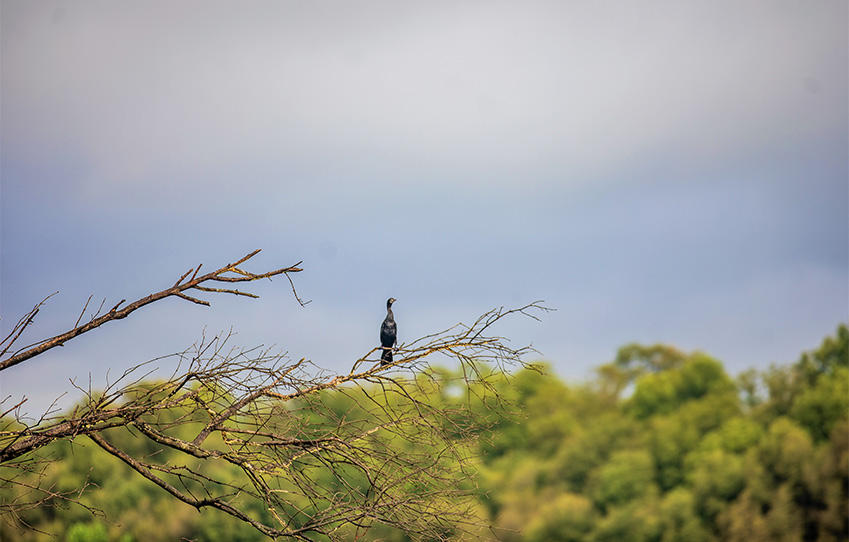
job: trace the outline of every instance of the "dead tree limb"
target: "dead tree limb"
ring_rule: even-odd
[[[77,495],[57,493],[47,475],[48,445],[85,438],[175,499],[198,509],[213,508],[247,524],[272,539],[312,540],[320,534],[335,542],[355,538],[376,523],[396,527],[415,540],[445,540],[454,529],[476,530],[473,485],[475,427],[481,426],[471,403],[479,398],[500,400],[496,381],[510,368],[526,366],[523,358],[534,351],[530,346],[514,348],[493,330],[503,319],[518,314],[533,317],[547,310],[539,301],[517,309],[488,311],[470,325],[460,324],[400,346],[393,363],[383,365],[372,348],[347,374],[331,374],[303,359],[296,361],[269,350],[233,348],[227,335],[204,338],[187,350],[172,357],[173,373],[164,379],[149,382],[149,364],[134,366],[100,392],[80,387],[83,398],[71,412],[44,417],[32,424],[18,415],[21,403],[11,407],[0,421],[0,483],[26,489],[26,494],[0,504],[0,514],[15,519],[18,511],[58,499],[83,501],[85,487]],[[187,290],[252,295],[225,288],[197,287],[205,281],[240,282],[300,271],[297,265],[262,274],[247,273],[238,267],[257,252],[201,277],[196,269],[190,270],[168,289],[108,313],[7,359],[17,364],[113,319],[124,318],[139,307],[168,296],[184,296]],[[443,355],[458,363],[468,399],[434,404],[432,392],[445,384],[434,377],[433,363]],[[18,326],[28,326],[38,306]],[[18,327],[10,337],[21,336]]]
[[[279,275],[300,272],[300,262],[292,266],[268,272],[256,274],[240,270],[238,266],[254,257],[261,249],[257,249],[244,257],[215,271],[198,277],[197,272],[200,268],[188,270],[172,287],[147,296],[132,303],[119,310],[118,307],[123,304],[124,299],[106,313],[95,317],[83,325],[79,325],[68,331],[25,348],[0,362],[0,371],[4,370],[45,352],[108,322],[125,318],[135,311],[142,307],[170,296],[176,296],[200,304],[209,306],[209,302],[189,296],[185,292],[192,289],[209,292],[224,293],[252,297],[258,297],[253,294],[246,293],[233,289],[202,287],[202,283],[215,281],[232,283],[254,281]],[[4,342],[9,341],[1,353],[5,354],[13,342],[18,339],[25,328],[30,325],[44,301],[41,301],[18,325]],[[190,279],[186,280],[193,272],[195,273]],[[299,303],[304,304],[296,295]],[[232,273],[238,276],[226,275]]]

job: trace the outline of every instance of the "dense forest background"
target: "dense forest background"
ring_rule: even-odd
[[[524,370],[508,377],[493,375],[501,396],[497,405],[492,394],[459,392],[461,375],[445,370],[420,376],[428,385],[414,386],[431,401],[457,407],[458,435],[473,425],[473,438],[461,444],[480,455],[477,480],[467,481],[476,495],[481,526],[465,528],[504,541],[744,541],[849,540],[847,488],[849,484],[849,330],[843,324],[816,349],[801,355],[797,362],[760,371],[750,370],[732,378],[719,361],[702,352],[686,353],[665,345],[622,347],[614,361],[599,368],[593,380],[569,385],[545,371]],[[0,539],[89,541],[262,540],[260,533],[215,510],[200,512],[175,500],[85,439],[75,443],[58,442],[43,452],[53,459],[43,475],[57,492],[86,487],[79,500],[87,507],[60,502],[27,510],[16,521],[7,517],[0,527]],[[379,390],[357,389],[345,394],[327,393],[322,399],[338,417],[364,415],[357,407],[357,393],[380,398]],[[110,434],[110,439],[149,454],[168,454],[123,428]],[[358,540],[404,541],[402,533],[376,526]],[[22,497],[20,487],[0,489],[4,502]],[[104,512],[94,515],[86,507]],[[314,419],[317,424],[335,420]]]

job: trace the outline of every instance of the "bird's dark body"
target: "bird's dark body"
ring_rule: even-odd
[[[387,302],[387,314],[381,326],[380,333],[380,340],[383,351],[381,357],[381,364],[392,363],[392,349],[397,342],[397,327],[391,307],[392,303],[396,300],[391,297]]]

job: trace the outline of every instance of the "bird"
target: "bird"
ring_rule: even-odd
[[[397,327],[391,307],[397,299],[389,298],[386,303],[387,310],[387,314],[380,328],[380,339],[383,351],[381,357],[381,365],[385,365],[392,362],[392,349],[397,342]]]

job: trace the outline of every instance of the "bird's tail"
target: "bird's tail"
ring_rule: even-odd
[[[391,363],[393,358],[392,352],[391,348],[384,347],[383,352],[381,356],[381,359],[383,363]]]

